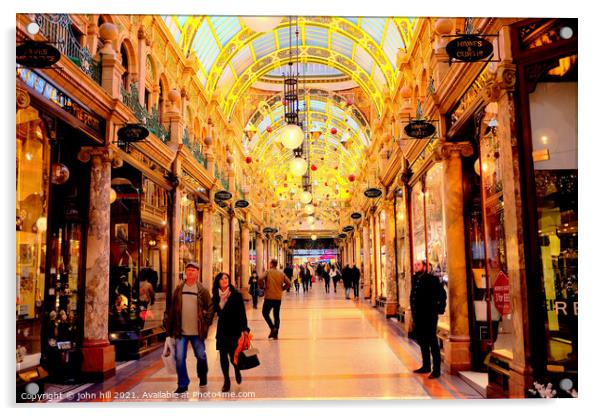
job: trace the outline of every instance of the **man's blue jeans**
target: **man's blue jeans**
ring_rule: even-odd
[[[182,335],[182,338],[175,338],[175,349],[176,367],[178,382],[178,387],[188,387],[190,380],[187,373],[186,362],[188,343],[189,341],[192,345],[197,362],[197,374],[202,384],[206,384],[208,367],[204,341],[198,336],[190,336]]]

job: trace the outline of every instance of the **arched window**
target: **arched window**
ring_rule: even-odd
[[[122,64],[124,71],[121,77],[121,81],[122,87],[124,90],[129,91],[129,64],[128,60],[127,53],[125,46],[124,47],[123,43],[120,49]]]

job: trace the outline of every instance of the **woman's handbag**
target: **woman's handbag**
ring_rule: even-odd
[[[256,292],[258,297],[263,297],[264,295],[264,289],[258,288]]]
[[[254,368],[260,365],[258,357],[258,349],[255,348],[251,348],[251,343],[252,335],[245,332],[239,339],[237,348],[234,354],[234,363],[239,370],[245,370],[249,369]]]

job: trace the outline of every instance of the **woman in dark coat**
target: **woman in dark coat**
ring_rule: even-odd
[[[249,279],[248,286],[249,284],[249,292],[252,297],[253,303],[253,308],[257,310],[258,298],[258,286],[259,278],[257,273],[254,269]]]
[[[220,271],[215,278],[212,290],[214,309],[218,316],[216,336],[216,347],[220,354],[220,363],[224,377],[224,384],[221,391],[226,392],[230,390],[229,366],[229,359],[234,367],[236,381],[239,385],[242,381],[240,370],[234,365],[234,353],[237,347],[239,339],[243,333],[250,331],[247,325],[247,318],[244,303],[242,296],[232,284],[230,276],[226,273]]]

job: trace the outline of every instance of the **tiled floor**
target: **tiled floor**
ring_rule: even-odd
[[[322,287],[316,285],[308,294],[297,294],[293,291],[284,295],[281,313],[281,327],[278,341],[268,340],[269,330],[261,315],[261,303],[256,311],[248,306],[249,325],[254,335],[254,346],[260,350],[261,366],[244,372],[242,385],[237,385],[231,373],[232,387],[229,397],[220,393],[223,380],[219,364],[219,355],[215,349],[214,324],[206,343],[209,366],[208,387],[198,390],[194,354],[189,350],[187,366],[191,381],[188,395],[175,396],[176,376],[167,373],[162,364],[159,350],[117,372],[116,376],[102,383],[96,384],[68,399],[74,401],[146,401],[265,400],[408,399],[435,399],[482,398],[479,394],[458,377],[445,375],[437,380],[428,380],[426,376],[413,374],[412,370],[420,366],[418,348],[414,343],[401,335],[394,322],[388,322],[381,313],[363,301],[345,300],[342,292],[325,294]]]

